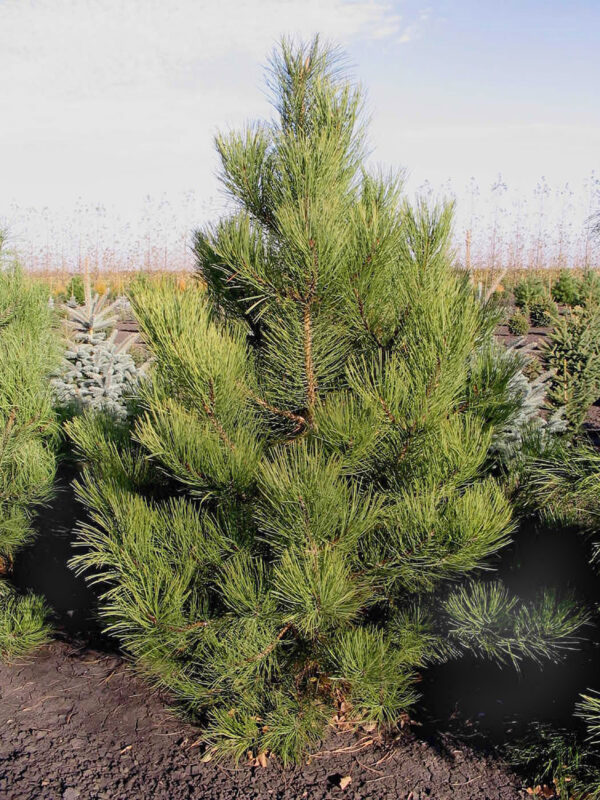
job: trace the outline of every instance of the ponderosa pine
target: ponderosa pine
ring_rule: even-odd
[[[179,292],[171,282],[157,288],[142,281],[132,291],[131,302],[154,363],[133,436],[109,419],[88,414],[70,424],[70,432],[86,464],[79,492],[92,517],[82,529],[75,566],[106,585],[100,607],[108,626],[142,669],[197,714],[208,716],[208,736],[218,750],[238,757],[272,751],[288,762],[317,744],[333,718],[392,725],[417,698],[416,673],[427,664],[469,650],[502,660],[550,656],[581,622],[569,606],[546,595],[537,608],[522,605],[499,584],[454,583],[481,567],[511,539],[511,507],[502,486],[486,473],[493,438],[514,412],[517,401],[506,388],[515,369],[495,375],[493,358],[477,356],[489,343],[496,318],[451,266],[451,205],[407,204],[398,178],[366,172],[361,92],[346,79],[336,54],[315,41],[306,47],[284,43],[271,62],[270,82],[278,119],[217,138],[223,183],[236,207],[232,214],[195,236],[200,285]]]

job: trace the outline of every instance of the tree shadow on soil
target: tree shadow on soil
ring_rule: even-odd
[[[470,656],[425,670],[421,684],[422,701],[412,715],[422,723],[419,733],[443,752],[447,750],[446,737],[449,732],[464,740],[472,747],[486,750],[522,732],[531,721],[549,722],[566,728],[575,728],[577,724],[573,711],[580,692],[595,686],[600,669],[600,646],[597,629],[590,627],[587,632],[589,638],[557,664],[547,663],[540,666],[524,660],[519,673],[509,664],[501,668]],[[65,461],[59,468],[54,499],[40,514],[36,523],[36,539],[21,552],[15,564],[13,579],[19,589],[43,595],[53,612],[55,627],[61,637],[104,651],[118,651],[117,643],[102,633],[97,614],[97,587],[91,589],[82,577],[76,576],[69,566],[77,522],[85,518],[85,509],[76,501],[71,484],[76,475],[75,467]],[[513,546],[499,560],[496,575],[524,600],[533,599],[543,586],[572,592],[592,609],[599,601],[600,579],[589,564],[587,543],[575,530],[551,530],[528,522],[515,534]]]
[[[501,667],[470,656],[425,670],[421,686],[424,733],[435,736],[437,729],[451,730],[474,747],[503,744],[525,733],[529,724],[534,721],[572,730],[582,729],[582,723],[572,715],[581,692],[596,686],[600,669],[600,644],[596,625],[585,629],[577,649],[566,651],[560,663],[545,662],[539,665],[524,659],[518,672],[510,663]],[[536,525],[530,521],[524,523],[514,536],[514,543],[501,560],[495,575],[523,600],[533,600],[542,588],[556,589],[559,593],[571,592],[592,611],[600,600],[600,578],[589,562],[589,549],[584,538],[573,529],[552,529]]]
[[[74,553],[73,545],[77,523],[86,518],[86,511],[76,499],[72,485],[78,470],[68,462],[63,462],[59,466],[55,483],[55,492],[52,501],[41,510],[34,523],[35,537],[31,544],[20,552],[15,562],[12,580],[20,591],[30,591],[43,596],[52,612],[52,622],[58,634],[72,640],[78,640],[94,648],[111,651],[116,649],[116,643],[101,632],[102,627],[97,615],[97,591],[89,587],[83,577],[75,574],[68,564]]]

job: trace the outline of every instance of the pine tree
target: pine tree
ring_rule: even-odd
[[[40,505],[49,499],[55,472],[55,461],[52,442],[56,431],[48,376],[54,364],[57,352],[47,291],[42,285],[27,281],[17,268],[5,267],[0,273],[0,658],[8,660],[18,657],[47,640],[48,630],[45,623],[46,610],[42,599],[31,595],[18,595],[8,581],[15,554],[33,536],[32,519]]]
[[[571,270],[563,269],[559,272],[559,277],[554,283],[551,291],[552,299],[557,303],[564,304],[570,306],[575,306],[581,303],[583,291],[582,282]]]
[[[416,699],[416,672],[431,662],[469,650],[500,660],[551,657],[582,621],[568,605],[546,595],[537,608],[521,605],[500,584],[450,584],[478,569],[511,540],[511,507],[501,486],[485,473],[494,431],[510,419],[515,401],[494,359],[476,372],[473,355],[488,344],[496,318],[451,266],[451,205],[407,204],[397,178],[365,171],[361,92],[345,79],[338,56],[315,41],[306,47],[284,43],[271,62],[270,83],[279,120],[217,138],[223,182],[238,210],[211,228],[196,233],[195,248],[202,287],[134,286],[130,300],[154,362],[151,382],[141,387],[142,413],[132,435],[108,418],[88,413],[68,426],[85,466],[78,493],[91,511],[91,523],[83,525],[74,567],[109,585],[100,602],[107,625],[143,670],[198,715],[208,715],[208,736],[218,752],[239,757],[272,751],[288,762],[316,745],[331,720],[393,724]]]

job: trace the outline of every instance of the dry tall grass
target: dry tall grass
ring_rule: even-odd
[[[53,284],[59,284],[88,264],[92,273],[114,285],[128,280],[117,275],[136,271],[188,273],[192,268],[194,259],[190,246],[192,230],[216,219],[225,207],[223,202],[189,192],[179,197],[145,198],[139,210],[121,214],[102,205],[79,202],[69,212],[52,212],[47,209],[24,208],[14,205],[5,210],[0,207],[0,227],[7,225],[12,245],[25,269],[46,274]],[[531,269],[587,268],[600,266],[600,243],[595,244],[592,229],[585,221],[600,208],[600,179],[593,172],[576,191],[568,185],[553,188],[543,179],[526,195],[510,189],[500,176],[488,189],[482,190],[474,180],[460,191],[450,182],[437,190],[427,183],[418,188],[418,193],[434,198],[441,196],[456,198],[455,244],[458,264],[471,271]]]
[[[92,290],[101,295],[108,291],[115,296],[125,295],[132,281],[142,273],[151,282],[161,282],[166,276],[182,289],[195,279],[193,271],[155,270],[100,270],[94,267],[89,273]],[[31,270],[28,274],[32,280],[39,280],[47,286],[50,294],[55,297],[65,294],[67,286],[74,275],[84,273],[53,270]]]

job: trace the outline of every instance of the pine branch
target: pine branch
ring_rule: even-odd
[[[180,627],[170,625],[159,622],[156,617],[148,614],[148,618],[152,623],[154,625],[175,632],[182,633],[201,628],[205,628],[211,625],[211,620],[206,621],[204,620],[198,621],[186,626]]]
[[[279,632],[274,640],[265,648],[261,652],[247,660],[248,663],[253,663],[261,660],[270,654],[275,648],[280,640],[284,637],[287,632],[293,628],[293,624],[290,622],[285,625]]]
[[[303,427],[307,426],[307,420],[302,416],[286,410],[277,408],[260,397],[250,390],[248,390],[251,397],[258,405],[277,416],[280,416],[296,423],[297,427],[294,429],[294,433],[298,432]]]
[[[221,424],[218,420],[215,413],[215,405],[214,384],[211,378],[209,381],[209,403],[203,400],[202,402],[202,406],[209,419],[219,435],[222,441],[233,451],[236,449],[234,444],[229,437]]]
[[[304,347],[305,370],[307,382],[308,420],[312,423],[317,397],[317,387],[313,359],[312,322],[310,306],[310,302],[306,302],[304,306],[303,313]]]
[[[390,410],[384,399],[381,397],[379,397],[379,402],[384,411],[385,415],[392,424],[396,424],[397,420]]]
[[[15,422],[17,414],[17,410],[14,406],[11,410],[3,432],[2,441],[2,449],[4,449],[6,445]]]
[[[364,303],[360,295],[358,290],[355,285],[353,288],[353,292],[356,300],[360,318],[366,331],[372,339],[377,347],[382,348],[383,346],[376,334],[372,330],[366,316]]]

